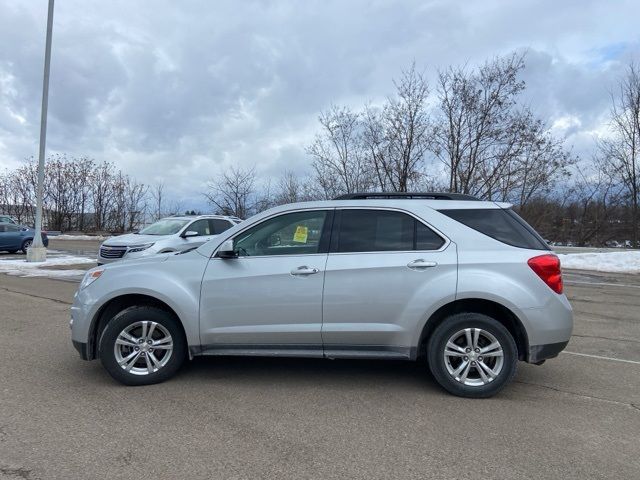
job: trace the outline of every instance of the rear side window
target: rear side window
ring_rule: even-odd
[[[342,252],[404,251],[421,250],[434,250],[439,248],[444,244],[444,240],[429,228],[409,215],[399,212],[380,210],[366,210],[348,209],[341,211],[341,219],[335,251]]]
[[[498,209],[461,209],[439,210],[440,212],[457,221],[475,230],[499,241],[509,245],[521,248],[544,250],[549,250],[548,246],[532,227],[531,227],[520,217],[510,209]]]
[[[437,250],[444,244],[444,240],[437,234],[432,230],[420,222],[416,220],[416,245],[415,250]]]
[[[227,220],[221,219],[209,219],[210,226],[213,233],[215,235],[222,233],[233,226],[233,224]]]

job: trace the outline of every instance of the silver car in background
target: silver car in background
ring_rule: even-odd
[[[140,258],[161,253],[177,252],[198,247],[240,222],[239,218],[217,215],[201,215],[197,216],[175,216],[164,218],[150,225],[139,232],[112,237],[101,244],[96,262],[100,265],[124,259]]]
[[[572,309],[564,293],[559,260],[539,235],[506,204],[478,200],[465,195],[430,193],[406,194],[351,194],[332,201],[307,202],[276,207],[242,222],[193,251],[116,263],[88,270],[76,294],[71,311],[72,342],[84,360],[99,358],[112,377],[127,385],[145,385],[163,381],[175,374],[186,359],[198,355],[290,356],[295,357],[400,359],[424,362],[441,386],[455,395],[486,398],[498,392],[514,377],[518,360],[539,364],[559,354],[570,340],[573,322]]]

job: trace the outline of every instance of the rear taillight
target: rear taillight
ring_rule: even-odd
[[[544,254],[546,255],[537,256],[529,259],[527,263],[536,274],[555,292],[562,295],[563,289],[562,275],[561,272],[560,261],[557,256],[550,254]]]

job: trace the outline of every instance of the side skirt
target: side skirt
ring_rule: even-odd
[[[193,346],[189,348],[191,356],[203,355],[212,356],[251,356],[274,357],[293,357],[337,359],[341,358],[350,359],[379,359],[402,360],[415,360],[416,356],[415,348],[409,347],[384,346],[378,345],[324,345],[310,344],[306,345],[292,344],[245,345],[239,344],[212,344],[214,345]]]

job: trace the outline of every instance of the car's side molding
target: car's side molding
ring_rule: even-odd
[[[304,344],[215,344],[213,345],[190,346],[190,355],[195,356],[199,355],[214,356],[250,356],[323,358],[336,359],[340,358],[363,359],[387,359],[410,360],[415,358],[415,347],[403,346],[375,345],[360,345]]]

